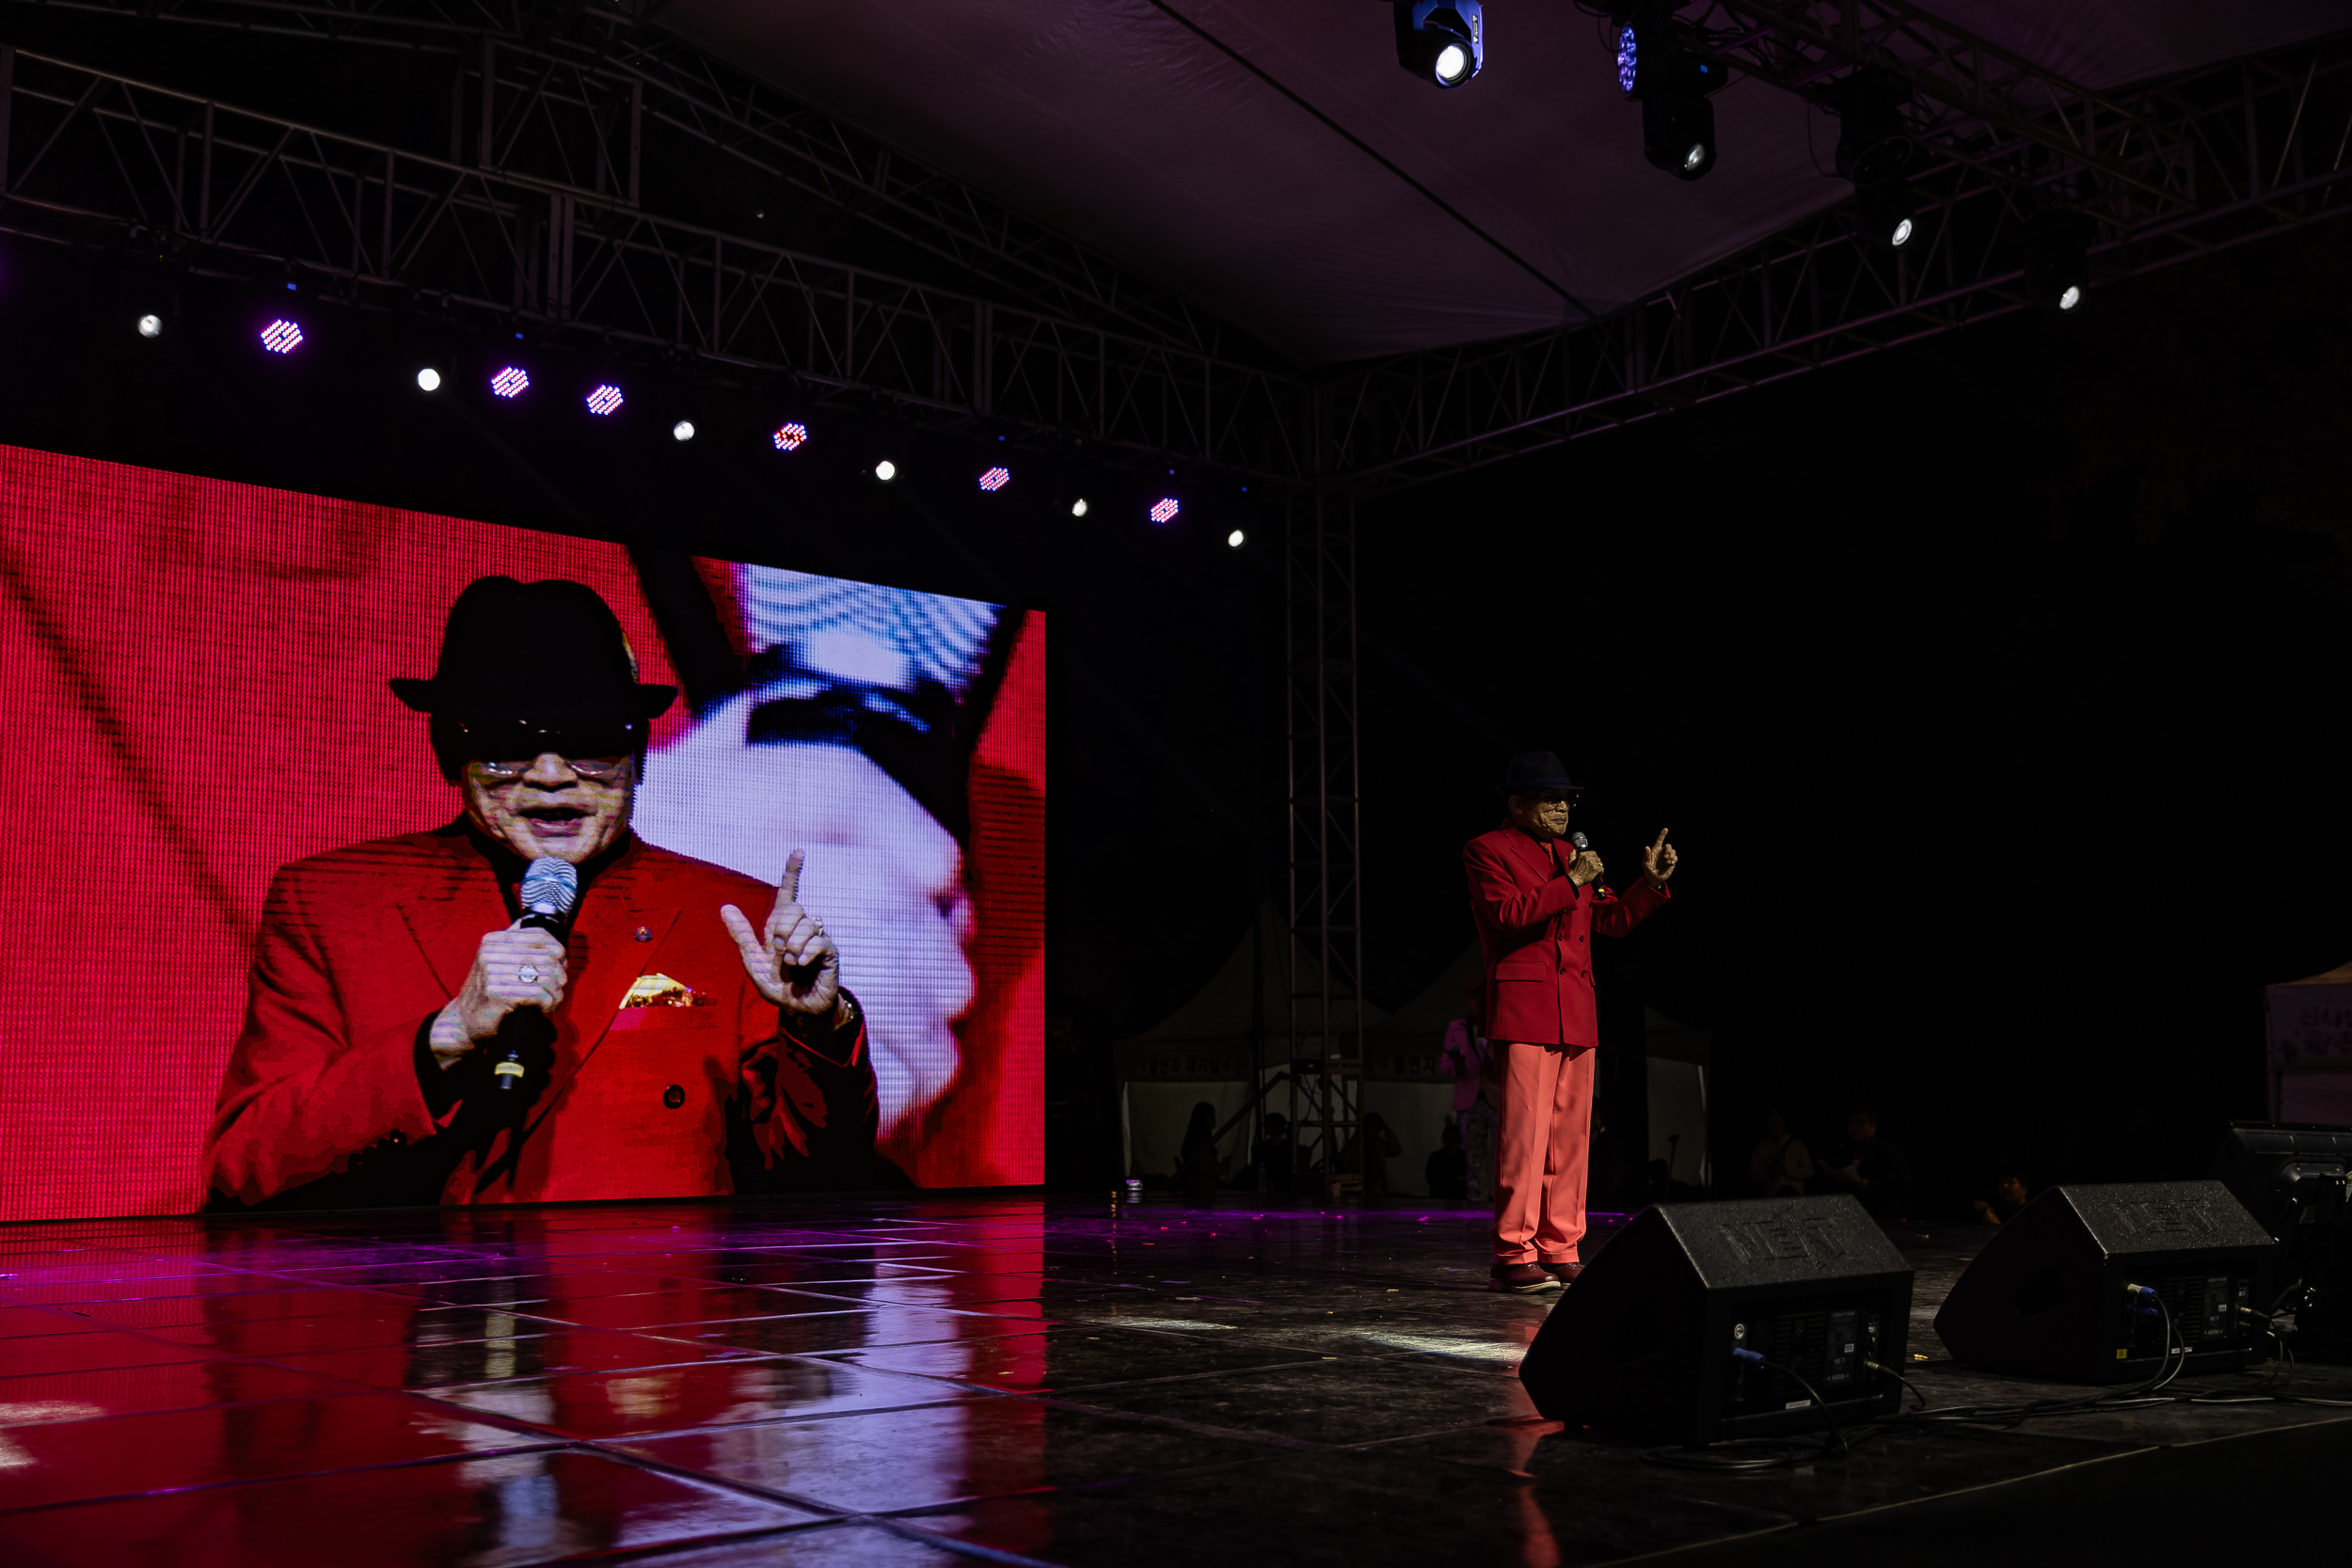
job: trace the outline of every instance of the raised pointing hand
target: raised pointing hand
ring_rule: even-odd
[[[839,997],[839,956],[819,921],[798,903],[798,883],[805,857],[797,847],[789,855],[765,930],[756,933],[742,911],[733,904],[723,905],[719,913],[737,944],[748,974],[766,999],[791,1012],[813,1016],[832,1012]]]
[[[1678,859],[1677,850],[1667,843],[1668,830],[1662,828],[1655,842],[1645,849],[1643,855],[1645,873],[1653,885],[1662,885],[1672,875]]]

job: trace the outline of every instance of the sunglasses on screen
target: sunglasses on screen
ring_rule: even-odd
[[[461,721],[453,725],[463,753],[491,778],[503,783],[527,774],[539,756],[551,752],[564,758],[572,771],[592,782],[612,783],[625,774],[645,740],[643,724],[543,724],[521,721]]]

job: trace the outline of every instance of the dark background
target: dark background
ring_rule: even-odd
[[[2043,1183],[2201,1173],[2222,1118],[2263,1115],[2261,988],[2352,958],[2344,797],[2352,519],[2352,281],[2339,228],[2099,288],[2074,316],[2016,315],[1360,507],[1368,990],[1385,1006],[1416,994],[1470,941],[1458,847],[1497,818],[1491,784],[1514,751],[1558,749],[1594,786],[1579,817],[1623,881],[1661,825],[1684,852],[1673,907],[1599,959],[1610,1047],[1638,1043],[1643,1003],[1713,1032],[1717,1170],[1740,1173],[1761,1109],[1779,1104],[1818,1147],[1863,1102],[1919,1168],[1928,1211],[1960,1212],[2001,1167]],[[1049,1180],[1091,1187],[1114,1174],[1110,1042],[1150,1027],[1204,981],[1282,877],[1279,497],[991,430],[922,439],[782,383],[726,384],[591,345],[519,344],[421,312],[343,309],[276,279],[210,282],[102,243],[72,250],[0,233],[0,440],[189,472],[1034,605],[1051,625]],[[12,38],[351,128],[331,75],[278,69],[278,47],[7,8]],[[696,215],[898,270],[867,233],[718,168]],[[538,392],[512,408],[480,392],[490,360],[512,352],[532,366]],[[251,335],[271,311],[296,313],[312,341],[289,361],[259,354]],[[622,418],[587,420],[574,393],[608,374],[631,390]],[[764,433],[801,417],[817,438],[783,459]],[[1008,451],[1015,484],[983,498],[972,477]],[[411,379],[429,358],[453,378],[430,398]],[[1142,516],[1161,493],[1185,502],[1168,528]],[[130,330],[148,308],[171,324],[156,343]],[[906,469],[889,487],[866,476],[879,454]],[[690,446],[666,434],[682,412],[703,430]]]

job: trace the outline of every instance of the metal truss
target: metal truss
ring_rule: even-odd
[[[479,70],[453,97],[449,156],[313,127],[25,51],[1,50],[0,228],[79,244],[119,236],[192,270],[232,276],[304,274],[327,295],[365,309],[416,303],[565,338],[679,356],[713,367],[787,377],[813,395],[873,403],[918,418],[1093,443],[1279,479],[1304,477],[1304,456],[1288,446],[1305,394],[1290,375],[1150,338],[820,257],[655,212],[644,187],[644,86],[546,60],[520,79],[502,70],[503,46],[481,40]]]
[[[1321,388],[1333,468],[1359,485],[1389,487],[1438,479],[1983,321],[2022,308],[2026,218],[2059,203],[2095,218],[2093,283],[2146,273],[2352,212],[2352,34],[2341,34],[2093,100],[2059,102],[2026,133],[1954,111],[1941,119],[1943,143],[1922,132],[1935,166],[1913,179],[1918,199],[1917,238],[1899,251],[1883,248],[1841,204],[1675,283],[1596,323],[1373,362],[1333,377]],[[2027,87],[2057,94],[2053,77],[2017,64],[2007,80],[2012,103]],[[1720,0],[1714,11],[1745,14],[1784,8]],[[2063,155],[2052,146],[2080,123],[2082,148]],[[1787,80],[1804,88],[1820,80],[1789,69]],[[1856,13],[1914,11],[1857,3]],[[1808,16],[1846,7],[1786,7]]]
[[[650,24],[670,0],[582,4],[575,0],[9,0],[12,5],[339,45],[444,55],[458,77],[459,95],[501,98],[523,119],[585,115],[612,127],[619,101],[630,103],[632,134],[647,125],[689,138],[780,183],[827,203],[950,269],[970,292],[1166,346],[1279,367],[1267,349],[1177,293],[966,184],[766,86]],[[572,173],[543,139],[485,140],[471,156],[453,125],[448,157],[525,175],[571,181]]]
[[[1367,1144],[1360,1134],[1363,1060],[1362,913],[1354,501],[1320,486],[1290,502],[1285,539],[1290,960],[1288,964],[1292,1060],[1291,1124],[1295,1137],[1309,1135],[1308,1150],[1333,1199],[1360,1196]]]

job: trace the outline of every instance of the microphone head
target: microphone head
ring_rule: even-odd
[[[1575,848],[1581,852],[1588,850],[1590,847],[1588,839],[1581,831],[1573,832],[1570,836],[1570,842]]]
[[[520,884],[519,901],[526,910],[533,913],[562,917],[569,913],[577,900],[578,874],[574,864],[552,856],[534,859],[529,863]]]

